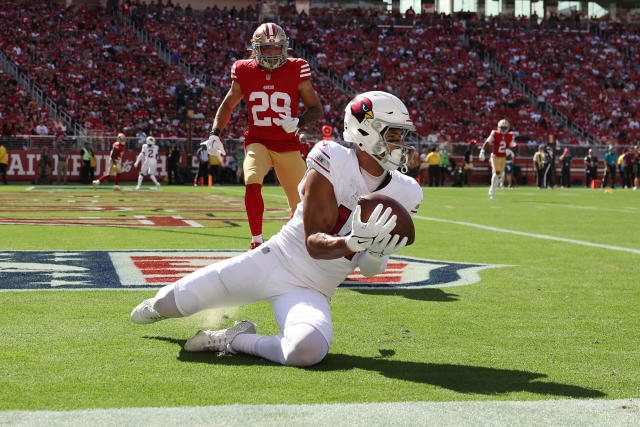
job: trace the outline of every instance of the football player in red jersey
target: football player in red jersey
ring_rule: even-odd
[[[116,140],[113,144],[107,168],[104,174],[99,178],[92,182],[94,190],[104,180],[113,174],[114,185],[113,190],[120,190],[119,183],[119,176],[122,172],[122,161],[126,143],[126,138],[124,134],[119,133]]]
[[[305,164],[301,156],[301,144],[296,133],[301,127],[317,121],[324,114],[321,102],[311,82],[311,71],[308,63],[303,59],[287,57],[288,39],[283,29],[274,23],[263,23],[256,29],[251,40],[252,52],[250,59],[236,61],[231,68],[232,85],[216,113],[209,139],[201,144],[206,144],[209,154],[218,156],[226,154],[219,136],[229,121],[234,108],[244,97],[248,110],[248,129],[245,133],[244,147],[246,154],[243,166],[245,186],[245,205],[252,237],[251,250],[263,243],[262,226],[264,207],[261,191],[263,180],[272,166],[287,196],[289,207],[293,213],[300,200],[297,187],[305,172]],[[298,108],[300,99],[306,108],[299,116]]]
[[[491,200],[494,200],[495,191],[500,181],[501,177],[506,165],[506,150],[514,139],[514,135],[513,132],[509,132],[510,126],[509,122],[505,119],[503,119],[498,122],[498,129],[492,131],[490,135],[483,144],[480,151],[479,158],[480,162],[485,160],[485,146],[490,143],[494,146],[492,152],[490,159],[492,170],[491,185],[488,193]]]

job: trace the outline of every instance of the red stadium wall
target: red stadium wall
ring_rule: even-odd
[[[9,160],[7,171],[7,180],[12,181],[35,181],[38,173],[38,162],[41,152],[34,150],[8,150]],[[124,153],[123,170],[120,178],[124,181],[136,181],[140,169],[132,167],[139,152],[128,151]],[[490,167],[488,161],[481,162],[476,158],[474,162],[473,184],[488,184],[490,179]],[[68,181],[75,182],[80,181],[80,174],[82,163],[80,152],[71,152],[68,164]],[[521,176],[526,177],[527,185],[536,185],[535,174],[531,159],[523,158],[516,158],[516,165],[520,167]],[[584,162],[582,158],[572,160],[571,177],[572,183],[577,180],[584,183]],[[96,177],[101,176],[108,165],[109,151],[96,152],[97,165],[95,172]],[[167,174],[167,160],[166,153],[160,153],[158,160],[158,177],[162,180]],[[51,165],[51,178],[54,182],[57,177],[57,159],[54,153]],[[604,162],[600,161],[598,171],[598,179],[602,178]],[[557,165],[556,184],[560,183],[560,167]],[[184,153],[180,158],[179,166],[185,166],[186,162]],[[454,157],[455,163],[462,162],[462,157]],[[450,185],[449,179],[445,185]]]
[[[40,158],[41,151],[27,150],[8,150],[9,160],[7,171],[7,179],[10,181],[35,181],[38,173],[38,162]],[[128,151],[124,153],[122,180],[127,181],[133,181],[137,180],[139,168],[134,169],[133,165],[139,152]],[[82,163],[81,152],[71,152],[68,162],[68,180],[73,182],[80,180],[80,174]],[[109,156],[109,151],[102,151],[100,152],[95,152],[97,161],[95,173],[96,178],[102,175],[107,167]],[[165,153],[160,153],[158,160],[158,178],[163,179],[167,174],[167,158]],[[51,178],[54,182],[57,177],[57,156],[53,154],[51,164]],[[183,154],[179,165],[184,165],[185,161]]]

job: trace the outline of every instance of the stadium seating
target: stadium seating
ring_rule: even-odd
[[[306,15],[284,8],[279,19],[297,47],[309,53],[319,67],[313,81],[325,107],[325,116],[316,127],[326,124],[341,129],[343,108],[349,97],[328,78],[333,74],[356,91],[379,89],[395,93],[407,102],[423,141],[449,140],[454,142],[485,138],[500,118],[507,117],[522,138],[543,142],[551,133],[561,142],[577,141],[543,109],[539,109],[482,60],[480,54],[490,54],[531,88],[573,121],[607,142],[636,141],[640,136],[640,99],[637,86],[640,79],[639,30],[631,25],[603,22],[592,24],[592,32],[576,30],[561,23],[500,17],[480,20],[473,14],[438,15],[428,14],[409,18],[369,10],[313,9]],[[193,137],[204,137],[216,109],[230,84],[229,69],[235,60],[247,57],[251,34],[258,21],[255,9],[209,9],[198,12],[158,2],[133,4],[123,10],[129,18],[173,53],[168,65],[149,43],[141,42],[131,28],[120,23],[105,9],[87,9],[45,1],[0,1],[0,48],[92,134],[110,135],[122,131],[132,135],[141,130],[162,137],[183,137],[188,133],[183,118],[187,100],[207,119],[194,122]],[[34,132],[34,115],[62,133],[62,127],[50,121],[44,111],[25,98],[17,109],[5,102],[2,113],[20,117],[14,120],[22,132]],[[240,138],[246,126],[246,110],[242,103],[234,112],[224,135],[229,138]],[[209,82],[208,88],[199,80],[189,78],[177,65],[181,58]],[[6,93],[6,77],[0,89]]]

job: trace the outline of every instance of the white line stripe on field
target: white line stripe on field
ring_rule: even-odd
[[[31,426],[36,425],[59,426],[79,425],[88,426],[138,426],[142,425],[175,426],[245,426],[249,425],[272,426],[344,426],[399,425],[475,426],[516,425],[539,426],[560,425],[591,426],[612,425],[616,426],[637,425],[640,421],[640,399],[594,400],[564,399],[558,400],[522,401],[407,402],[335,404],[268,405],[264,404],[252,405],[243,404],[196,407],[156,407],[59,411],[0,411],[0,423],[15,426]]]
[[[430,221],[462,225],[486,230],[518,235],[548,240],[552,240],[579,245],[619,251],[635,254],[640,254],[640,250],[629,248],[603,244],[596,243],[547,235],[510,230],[491,226],[460,221],[421,216],[416,215],[414,218]]]

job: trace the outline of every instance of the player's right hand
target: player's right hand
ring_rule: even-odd
[[[134,163],[134,167],[138,167],[139,163],[137,161]]]
[[[367,222],[363,223],[361,219],[361,208],[358,204],[354,212],[352,220],[352,231],[346,238],[346,244],[349,249],[354,252],[359,252],[367,249],[371,247],[376,239],[382,239],[391,233],[396,224],[397,219],[396,215],[391,215],[392,211],[389,207],[382,213],[383,205],[378,204],[370,216]]]
[[[226,152],[219,136],[215,135],[211,135],[206,141],[202,141],[200,145],[206,146],[208,154],[215,156],[219,158],[222,156],[226,155]]]
[[[482,149],[481,148],[479,155],[479,157],[478,157],[480,161],[484,161],[485,159],[485,151]]]

